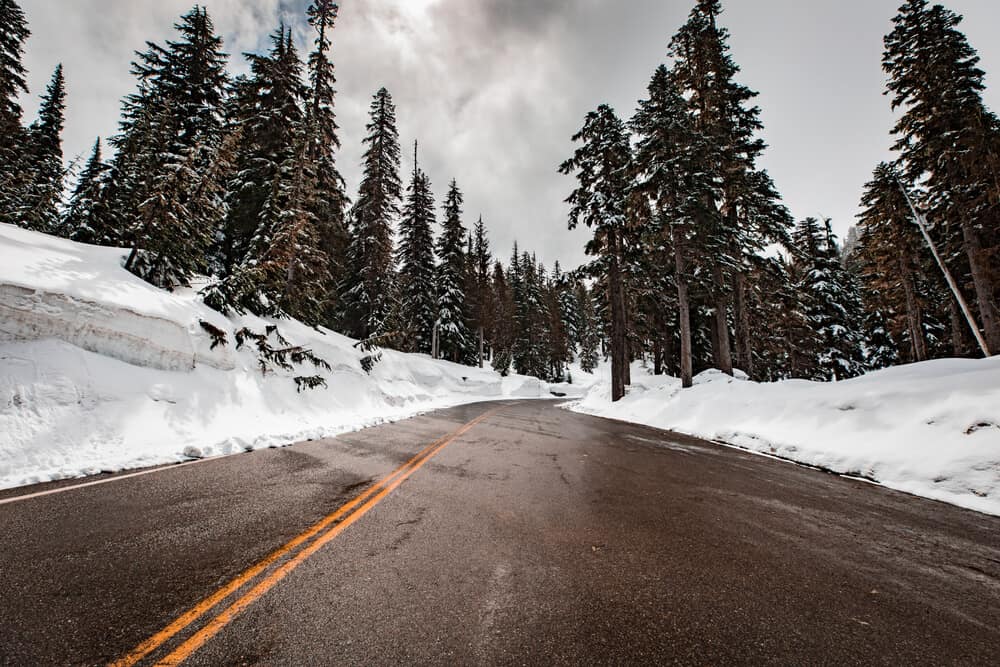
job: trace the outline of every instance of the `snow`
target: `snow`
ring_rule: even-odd
[[[370,376],[363,373],[354,341],[333,332],[314,330],[292,320],[267,321],[251,316],[228,318],[204,306],[193,289],[169,293],[147,284],[120,268],[126,250],[84,245],[0,224],[0,488],[90,474],[227,454],[333,435],[451,405],[492,399],[551,397],[549,386],[532,377],[513,376],[502,378],[494,372],[386,350]],[[273,323],[292,345],[305,345],[332,366],[330,372],[307,365],[290,372],[279,370],[262,375],[252,345],[235,350],[234,332],[245,325],[257,333]],[[328,386],[298,393],[292,376],[319,374]],[[214,348],[201,320],[226,332],[229,344]]]
[[[673,430],[849,475],[868,479],[899,490],[1000,516],[1000,357],[985,360],[945,359],[891,368],[846,381],[825,383],[796,380],[761,384],[709,370],[695,377],[695,386],[684,391],[676,378],[651,375],[637,363],[632,372],[633,384],[624,400],[611,404],[609,379],[602,377],[571,408],[581,412]]]

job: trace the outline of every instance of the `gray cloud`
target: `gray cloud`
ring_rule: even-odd
[[[670,37],[684,20],[694,0],[380,0],[342,0],[340,18],[333,40],[338,79],[338,110],[343,148],[339,163],[352,191],[357,186],[364,126],[371,94],[384,84],[395,95],[403,143],[421,140],[421,161],[441,199],[449,180],[456,177],[466,194],[466,222],[483,213],[498,253],[506,256],[515,238],[549,264],[558,259],[571,266],[582,262],[586,231],[567,232],[563,200],[574,183],[555,169],[573,150],[570,138],[589,109],[607,101],[624,117],[630,116],[655,66],[665,60]],[[759,92],[769,149],[763,160],[795,216],[830,215],[841,234],[853,221],[862,187],[875,164],[886,156],[892,119],[880,69],[881,39],[900,0],[729,0],[721,22],[731,30],[733,55],[743,69],[741,80]],[[173,22],[194,0],[21,0],[34,32],[26,50],[33,98],[24,102],[30,116],[56,62],[64,62],[69,85],[66,154],[85,152],[96,135],[114,132],[120,98],[134,87],[127,68],[135,48],[171,37]],[[203,0],[226,41],[234,72],[246,71],[241,53],[261,48],[281,17],[294,26],[301,50],[307,50],[312,37],[302,17],[309,0]],[[1000,48],[992,34],[1000,14],[996,0],[949,0],[945,3],[968,17],[964,27],[990,73],[1000,68]],[[991,90],[986,99],[995,109],[1000,102]]]

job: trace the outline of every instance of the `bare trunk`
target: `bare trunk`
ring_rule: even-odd
[[[478,364],[481,369],[484,365],[484,328],[480,325],[477,332],[478,336]]]
[[[994,355],[1000,354],[1000,315],[997,304],[993,297],[993,285],[989,275],[989,267],[985,259],[980,237],[969,222],[963,222],[962,230],[978,307],[983,325],[983,331],[990,353]]]
[[[750,317],[747,305],[747,281],[745,273],[741,272],[737,273],[736,284],[736,294],[734,308],[734,315],[737,329],[736,342],[736,354],[738,366],[750,377],[754,378],[753,355],[751,342]]]
[[[733,367],[728,324],[728,300],[725,294],[725,282],[721,266],[715,266],[714,271],[714,278],[716,291],[715,298],[715,307],[714,326],[716,333],[716,346],[714,352],[716,367],[723,372],[729,375],[733,375]]]
[[[656,338],[653,342],[654,375],[658,376],[663,374],[663,354],[662,345],[660,339]]]
[[[952,349],[953,356],[960,357],[968,356],[968,342],[967,331],[960,308],[955,299],[953,298],[949,300],[949,311],[951,331]]]
[[[611,310],[611,347],[612,377],[612,401],[616,402],[625,396],[627,356],[626,345],[626,327],[623,288],[619,261],[620,256],[617,232],[613,230],[610,234],[610,243],[611,251],[609,273],[609,303]]]
[[[678,303],[680,330],[680,370],[683,388],[693,387],[693,368],[689,294],[685,274],[685,264],[682,250],[678,242],[679,235],[674,231],[674,249],[675,269]]]
[[[917,299],[911,271],[909,266],[907,257],[901,253],[899,259],[901,274],[901,281],[905,291],[908,327],[910,333],[913,361],[925,361],[927,357],[927,345],[923,328],[922,315]]]

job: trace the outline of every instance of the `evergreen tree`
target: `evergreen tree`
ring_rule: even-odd
[[[269,234],[268,226],[274,222],[275,198],[280,196],[280,173],[284,165],[295,156],[303,127],[304,114],[302,106],[307,93],[301,78],[302,65],[288,31],[281,25],[271,36],[271,48],[267,55],[246,54],[251,66],[251,79],[242,81],[234,93],[240,104],[230,112],[236,116],[229,123],[242,129],[235,170],[227,186],[228,211],[221,240],[222,276],[231,277],[257,259],[262,246],[253,244]]]
[[[221,173],[205,161],[216,152],[223,136],[222,109],[228,78],[225,69],[226,59],[221,38],[214,33],[214,26],[205,9],[196,6],[174,26],[181,38],[161,46],[150,42],[133,64],[132,73],[138,78],[138,90],[124,99],[119,134],[111,139],[117,151],[107,178],[106,192],[109,208],[118,218],[115,222],[124,241],[139,246],[163,247],[168,240],[144,237],[143,233],[154,233],[168,228],[142,219],[141,210],[151,211],[155,208],[149,198],[158,198],[157,206],[177,206],[163,214],[175,219],[194,214],[189,210],[182,214],[180,208],[186,204],[182,199],[160,193],[168,174],[186,173],[185,179],[200,179],[208,172]],[[220,222],[216,219],[191,220],[192,225],[211,235]],[[195,187],[204,191],[216,191],[222,184],[202,184]]]
[[[927,0],[907,0],[893,21],[894,29],[886,36],[883,66],[889,77],[888,88],[894,109],[904,109],[893,131],[898,138],[894,148],[899,151],[908,181],[927,184],[930,218],[943,224],[936,230],[949,256],[965,255],[952,270],[971,284],[986,340],[993,355],[1000,353],[1000,175],[1000,120],[983,105],[984,73],[978,66],[979,57],[958,27],[963,18],[940,5],[928,6]]]
[[[29,229],[51,233],[56,232],[59,226],[59,210],[62,199],[65,171],[64,167],[61,135],[64,125],[65,97],[65,83],[61,63],[56,69],[43,97],[38,120],[28,128],[28,147],[25,160],[25,185],[19,197],[19,210],[16,216],[17,223]]]
[[[491,367],[503,376],[507,376],[513,361],[513,351],[515,339],[515,311],[514,296],[500,261],[496,261],[492,274],[492,301],[494,308],[490,336],[493,352]]]
[[[693,386],[693,367],[690,286],[699,270],[707,274],[712,269],[703,262],[717,247],[709,231],[716,212],[710,204],[714,195],[710,149],[703,136],[696,132],[685,101],[665,66],[661,65],[654,74],[648,88],[649,98],[641,102],[631,124],[639,138],[636,148],[637,181],[635,189],[651,199],[654,213],[647,243],[655,250],[645,255],[649,286],[658,286],[664,278],[661,274],[669,269],[676,290],[680,341],[680,370],[683,387]]]
[[[315,47],[308,59],[311,86],[306,118],[308,144],[307,157],[313,164],[316,195],[310,213],[314,218],[320,238],[320,247],[330,260],[329,272],[333,281],[328,291],[332,297],[336,293],[335,286],[343,280],[346,263],[346,251],[348,243],[348,233],[345,214],[348,204],[345,181],[337,169],[334,152],[340,148],[334,109],[336,79],[333,64],[328,55],[331,46],[330,37],[339,10],[337,4],[331,0],[315,0],[307,10],[309,24],[316,30]],[[324,319],[332,325],[334,318],[334,300],[330,298]]]
[[[113,245],[117,242],[116,231],[107,225],[111,217],[107,211],[105,198],[103,193],[104,183],[104,176],[110,167],[102,159],[101,142],[99,137],[95,142],[91,155],[78,180],[60,228],[61,235],[78,242],[100,245]]]
[[[789,214],[781,204],[770,177],[756,166],[756,161],[765,148],[764,142],[755,135],[762,129],[759,108],[750,104],[758,94],[735,81],[739,69],[729,53],[727,30],[718,26],[717,19],[722,11],[720,0],[698,0],[686,23],[671,41],[671,54],[675,61],[672,77],[688,100],[696,131],[703,135],[711,151],[701,170],[718,178],[716,192],[704,195],[702,234],[711,247],[706,257],[711,259],[711,305],[714,311],[713,351],[715,367],[732,374],[733,355],[730,343],[729,308],[732,299],[736,336],[736,357],[739,364],[748,367],[752,358],[749,315],[746,307],[747,277],[752,271],[753,258],[772,243],[788,244]]]
[[[492,329],[492,321],[495,308],[493,301],[494,291],[491,284],[491,267],[492,259],[489,242],[481,215],[469,240],[470,249],[468,259],[469,264],[471,304],[470,329],[476,333],[476,361],[481,369],[487,349],[492,349],[492,339],[487,335]]]
[[[467,232],[461,220],[463,197],[456,181],[452,180],[443,208],[442,232],[437,241],[437,256],[439,260],[436,273],[438,307],[436,320],[437,324],[440,357],[456,362],[466,362],[471,352],[471,342],[466,325],[466,310],[467,306],[465,290],[466,276],[466,259],[464,248]]]
[[[860,240],[858,252],[860,259],[860,269],[867,299],[866,308],[867,313],[883,313],[890,334],[897,346],[904,343],[909,349],[907,358],[912,361],[924,361],[930,357],[927,330],[927,299],[920,286],[927,282],[924,275],[923,242],[920,237],[894,169],[885,162],[875,169],[872,181],[868,183],[861,203],[864,210],[859,216]]]
[[[840,253],[828,219],[822,225],[814,218],[807,218],[798,225],[792,235],[796,255],[793,261],[798,279],[798,288],[806,305],[806,315],[814,344],[811,367],[807,373],[813,380],[846,379],[860,374],[863,369],[863,341],[860,335],[860,295],[850,275],[841,265]]]
[[[588,114],[583,127],[572,139],[582,143],[571,159],[563,163],[559,171],[565,174],[576,174],[579,185],[566,201],[570,204],[569,226],[572,230],[581,222],[594,229],[594,237],[587,247],[588,254],[598,255],[607,262],[607,285],[611,316],[612,382],[612,398],[615,402],[624,396],[628,373],[626,294],[622,266],[625,249],[625,237],[628,232],[627,199],[630,183],[629,177],[631,150],[625,127],[610,106],[602,105]]]
[[[434,333],[439,317],[435,285],[436,272],[432,229],[435,222],[434,204],[430,181],[417,164],[415,144],[413,172],[401,223],[398,253],[399,275],[399,318],[404,351],[431,353]]]
[[[578,326],[580,343],[579,360],[581,368],[584,372],[591,373],[597,368],[601,346],[600,325],[597,316],[592,295],[585,285],[581,281],[577,286],[577,300],[580,305],[580,317]]]
[[[22,125],[22,110],[18,102],[19,94],[28,92],[25,69],[22,63],[24,43],[30,35],[25,15],[16,0],[0,0],[0,221],[12,221],[21,185],[21,172],[24,167],[24,129]]]
[[[341,327],[347,335],[364,340],[387,333],[386,327],[393,308],[393,222],[399,214],[402,188],[399,175],[400,155],[394,105],[388,91],[383,87],[375,95],[371,105],[363,161],[363,174],[357,200],[351,212],[352,227],[347,254],[347,270],[341,285]]]

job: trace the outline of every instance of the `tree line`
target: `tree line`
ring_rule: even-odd
[[[892,106],[901,113],[893,131],[895,160],[878,166],[862,197],[863,213],[843,244],[825,219],[794,220],[759,160],[766,148],[756,92],[740,83],[719,0],[699,0],[668,46],[669,63],[656,68],[631,118],[624,120],[607,104],[587,114],[561,171],[577,180],[569,198],[569,226],[586,225],[593,230],[588,264],[573,271],[545,267],[516,245],[506,262],[493,255],[482,219],[467,228],[461,188],[452,180],[439,207],[414,141],[413,168],[404,185],[395,104],[385,87],[373,94],[365,132],[362,179],[353,199],[337,167],[336,76],[330,53],[338,6],[330,0],[314,0],[306,17],[315,34],[304,62],[286,25],[274,30],[267,53],[246,54],[250,74],[233,77],[226,70],[227,55],[206,11],[197,6],[179,19],[176,40],[147,45],[132,65],[137,90],[125,98],[110,160],[99,139],[65,200],[61,133],[65,109],[64,74],[57,67],[34,122],[24,127],[17,97],[27,90],[20,52],[30,32],[15,0],[0,0],[0,220],[84,242],[129,248],[125,268],[165,290],[189,285],[196,275],[211,277],[200,293],[208,304],[223,312],[294,318],[350,335],[376,361],[380,347],[432,354],[458,362],[562,380],[572,360],[591,371],[601,357],[611,357],[614,399],[625,395],[633,360],[650,360],[655,373],[676,373],[690,387],[695,373],[711,368],[768,381],[786,378],[844,379],[885,366],[937,357],[981,355],[976,333],[990,353],[1000,352],[1000,179],[996,174],[1000,123],[983,102],[984,74],[954,12],[923,0],[907,0],[893,20],[882,61]],[[927,215],[930,236],[972,314],[973,332],[912,218],[915,210]]]
[[[902,6],[885,41],[883,61],[893,108],[903,111],[893,132],[896,161],[879,165],[863,196],[863,212],[843,247],[833,233],[829,219],[793,221],[770,177],[757,163],[765,147],[756,92],[738,82],[739,68],[729,51],[729,32],[718,24],[720,0],[700,0],[669,44],[670,64],[655,69],[646,94],[627,123],[606,104],[589,113],[574,139],[578,148],[560,169],[578,181],[569,198],[569,227],[585,224],[595,232],[587,250],[595,258],[584,269],[595,283],[610,343],[614,401],[624,395],[633,359],[652,357],[655,372],[677,373],[688,388],[698,370],[715,368],[732,375],[736,367],[756,379],[843,379],[893,364],[944,356],[975,356],[974,337],[914,221],[914,210],[922,211],[931,222],[930,236],[965,297],[989,352],[1000,353],[1000,180],[997,176],[1000,124],[982,102],[983,78],[975,52],[957,27],[962,18],[941,6],[910,0]]]
[[[428,175],[421,169],[415,141],[413,170],[404,190],[395,109],[391,94],[383,87],[374,94],[364,139],[363,176],[352,201],[335,160],[341,142],[335,112],[335,68],[329,53],[339,6],[330,0],[314,0],[306,12],[314,40],[303,62],[289,28],[281,24],[271,36],[268,52],[246,54],[250,74],[233,77],[226,71],[227,55],[206,9],[196,6],[178,20],[175,39],[159,44],[148,42],[131,66],[138,87],[123,100],[118,131],[110,140],[115,155],[107,160],[99,138],[65,202],[61,136],[65,110],[65,84],[61,65],[44,95],[38,120],[24,128],[17,95],[27,90],[21,56],[29,32],[22,9],[12,0],[0,0],[3,161],[0,201],[3,221],[86,243],[129,248],[124,267],[154,285],[168,290],[190,286],[197,275],[211,278],[199,291],[207,304],[222,312],[293,318],[355,337],[369,354],[363,363],[370,368],[382,346],[429,354],[456,362],[481,366],[488,361],[500,373],[515,371],[557,381],[568,379],[567,364],[579,355],[586,371],[595,368],[602,343],[593,295],[580,275],[545,268],[530,254],[516,248],[506,264],[493,256],[482,218],[469,230],[463,221],[463,194],[453,179],[439,211]]]

